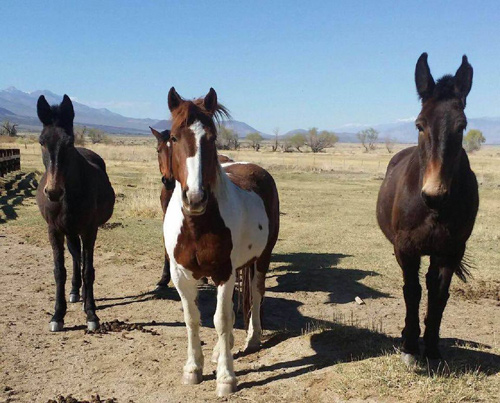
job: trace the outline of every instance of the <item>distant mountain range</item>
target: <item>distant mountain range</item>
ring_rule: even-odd
[[[171,127],[171,121],[167,120],[129,118],[121,115],[104,108],[93,108],[73,100],[75,111],[75,124],[99,128],[111,134],[150,134],[149,125],[159,130],[164,130]],[[39,90],[29,93],[21,91],[14,87],[10,87],[0,91],[0,122],[6,119],[18,124],[21,130],[38,131],[42,128],[36,112],[36,104],[39,96],[43,94],[50,104],[57,104],[61,102],[63,96],[55,94],[48,90]],[[341,142],[357,142],[356,132],[371,127],[379,131],[379,140],[383,141],[388,135],[397,142],[410,143],[416,143],[417,135],[413,121],[400,121],[393,123],[379,124],[371,126],[366,125],[351,125],[332,129],[337,134]],[[478,129],[482,131],[488,144],[500,144],[500,117],[488,118],[468,118],[468,129]],[[241,139],[252,132],[259,132],[265,139],[271,139],[275,137],[259,131],[244,122],[229,120],[221,124],[235,131]],[[306,129],[296,129],[279,136],[287,137],[297,133],[307,133]]]

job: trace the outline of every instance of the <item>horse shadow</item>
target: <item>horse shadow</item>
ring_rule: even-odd
[[[386,298],[391,296],[358,282],[368,276],[380,276],[376,272],[357,269],[348,269],[337,267],[342,258],[351,257],[351,255],[328,253],[292,253],[288,254],[273,254],[273,260],[282,264],[273,270],[268,277],[276,277],[277,285],[266,290],[281,293],[300,291],[313,292],[317,291],[330,293],[328,303],[343,304],[353,302],[356,296],[363,298]],[[283,270],[286,274],[280,274]]]
[[[114,297],[104,297],[95,299],[96,302],[104,302],[103,304],[97,305],[97,310],[103,310],[109,308],[118,306],[122,306],[145,302],[153,300],[163,300],[180,301],[180,298],[175,288],[173,287],[167,287],[160,290],[149,291],[133,295],[129,295]]]
[[[268,384],[275,381],[297,377],[311,372],[343,363],[353,362],[393,354],[398,351],[400,340],[369,329],[335,323],[330,323],[328,329],[313,334],[310,338],[310,345],[315,354],[308,356],[258,367],[258,369],[248,369],[237,371],[237,376],[245,375],[256,372],[265,376],[260,379],[254,381],[239,383],[239,390]],[[422,377],[434,376],[447,377],[469,370],[477,371],[485,375],[494,375],[500,372],[500,356],[491,352],[469,349],[473,347],[487,349],[492,347],[457,339],[442,339],[442,343],[445,361],[441,366],[447,370],[432,369],[424,360],[415,370]],[[277,334],[284,340],[301,335],[295,335],[287,337]],[[401,364],[401,371],[412,371]],[[268,348],[264,342],[262,349]],[[277,344],[272,342],[272,346]]]
[[[23,203],[24,199],[34,197],[34,193],[38,186],[35,173],[32,172],[27,174],[19,173],[11,180],[4,185],[5,193],[3,190],[0,196],[0,223],[5,223],[9,220],[17,219],[18,215],[15,207]]]

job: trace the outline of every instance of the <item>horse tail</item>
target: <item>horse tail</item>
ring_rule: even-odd
[[[252,295],[252,280],[255,275],[255,271],[256,263],[252,263],[252,264],[242,270],[242,289],[243,305],[242,303],[243,312],[244,326],[245,330],[248,330],[253,300]]]
[[[459,279],[463,281],[463,282],[467,282],[467,277],[472,277],[470,270],[474,268],[474,266],[472,262],[471,261],[470,256],[464,255],[464,256],[461,261],[457,268],[455,269],[455,273]]]

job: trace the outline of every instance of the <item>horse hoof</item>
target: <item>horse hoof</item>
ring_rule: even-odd
[[[417,366],[418,360],[418,359],[417,355],[413,355],[408,353],[402,352],[401,355],[401,359],[404,364],[409,368],[413,368],[413,367]]]
[[[237,384],[235,380],[234,382],[228,383],[217,383],[216,390],[217,395],[218,397],[222,397],[227,396],[237,391]]]
[[[162,285],[158,284],[154,290],[155,293],[159,293],[166,292],[168,290],[169,290],[168,284],[164,285]]]
[[[69,297],[69,302],[72,303],[76,303],[80,301],[80,297],[79,294],[70,294]]]
[[[88,324],[87,325],[88,331],[96,331],[99,327],[99,322],[95,321],[90,321],[86,323]]]
[[[194,372],[184,372],[183,376],[182,383],[186,385],[193,385],[201,383],[203,378],[202,374],[202,370],[200,369],[201,370],[197,370]]]
[[[57,332],[62,331],[64,326],[63,322],[57,322],[53,321],[49,323],[49,331],[52,332]]]
[[[243,351],[246,354],[251,354],[256,352],[260,350],[261,346],[260,342],[248,342]]]

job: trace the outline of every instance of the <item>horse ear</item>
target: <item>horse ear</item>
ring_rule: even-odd
[[[60,118],[64,123],[72,125],[75,115],[73,105],[71,99],[65,94],[62,102],[60,105]]]
[[[170,111],[172,112],[176,109],[178,108],[182,101],[182,99],[178,93],[176,91],[174,87],[171,87],[168,94],[168,106]]]
[[[37,102],[37,114],[39,119],[42,123],[44,125],[50,125],[52,122],[52,113],[51,108],[44,96],[45,95],[40,95],[40,96]]]
[[[205,108],[208,112],[213,113],[216,111],[218,105],[217,100],[217,95],[214,89],[212,88],[211,87],[208,93],[205,97],[203,102]]]
[[[467,56],[463,54],[462,62],[461,66],[460,66],[455,75],[455,89],[460,98],[462,98],[465,106],[466,98],[470,91],[472,86],[473,76],[473,68],[468,62]]]
[[[420,98],[424,101],[428,99],[432,94],[435,86],[435,82],[431,74],[429,66],[427,61],[428,55],[424,52],[419,58],[416,65],[415,74],[415,79],[417,91]]]
[[[153,135],[154,135],[158,142],[162,141],[163,139],[162,133],[161,133],[150,126],[151,127],[149,127]]]

